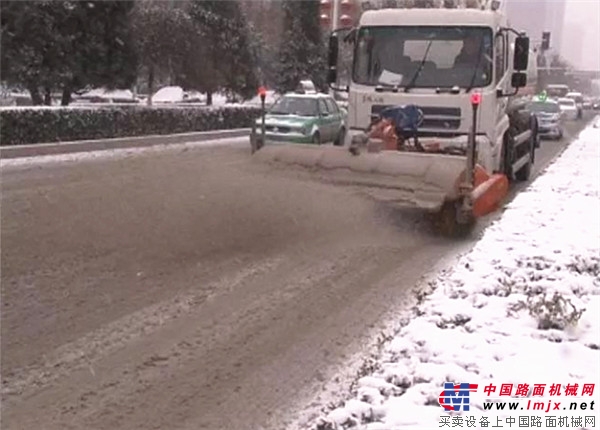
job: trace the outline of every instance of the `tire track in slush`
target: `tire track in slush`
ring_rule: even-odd
[[[167,301],[153,305],[114,321],[100,329],[89,333],[75,341],[59,347],[51,354],[45,357],[45,364],[31,366],[17,370],[8,375],[3,375],[2,396],[25,395],[31,390],[39,390],[72,372],[86,367],[94,374],[93,366],[94,362],[141,337],[150,335],[170,322],[194,311],[202,304],[211,299],[217,291],[221,293],[231,291],[248,279],[274,269],[281,262],[281,258],[271,258],[256,264],[252,264],[235,274],[209,284],[208,287],[199,292],[190,292],[178,295]]]
[[[231,313],[215,302],[216,309],[211,309],[210,298],[184,315],[188,317],[175,321],[182,314],[169,320],[170,324],[156,326],[141,339],[137,337],[130,338],[128,344],[121,342],[119,352],[113,348],[110,357],[106,349],[103,356],[95,356],[87,363],[73,363],[77,368],[64,367],[50,379],[45,380],[46,385],[62,377],[61,389],[56,393],[51,394],[38,389],[29,400],[44,415],[53,415],[54,424],[60,423],[61,428],[70,428],[70,423],[79,423],[71,428],[90,428],[90,419],[94,428],[109,428],[122,424],[115,421],[123,414],[133,413],[128,406],[131,400],[136,401],[141,393],[161,387],[172,378],[180,379],[178,372],[184,369],[194,369],[205,359],[208,366],[214,366],[214,351],[227,349],[231,338],[242,338],[244,344],[251,344],[255,331],[247,334],[248,328],[263,323],[261,319],[265,312],[273,313],[284,303],[295,303],[298,295],[305,293],[307,288],[318,288],[320,295],[329,296],[335,292],[321,287],[331,285],[333,281],[356,276],[348,268],[355,267],[358,261],[363,260],[362,252],[337,255],[333,260],[323,259],[315,263],[313,256],[304,261],[291,257],[285,262],[281,258],[265,261],[253,268],[249,267],[233,280],[227,279],[222,282],[230,293],[243,300],[245,294],[250,302],[241,309],[225,295],[219,294],[220,301],[231,307]],[[269,279],[281,279],[283,283],[276,293],[269,296],[266,304],[264,295],[258,293],[250,284],[270,285]],[[197,325],[199,318],[206,320],[208,314],[216,312],[220,317],[213,323]],[[92,342],[99,343],[91,334],[74,343]],[[194,398],[198,394],[180,393],[176,397],[185,403],[184,397]],[[28,417],[22,424],[35,427],[39,422],[26,422],[35,417]],[[141,319],[148,315],[147,310],[135,314]],[[165,379],[165,374],[172,376],[162,383],[155,382],[157,378]],[[170,312],[181,307],[171,302]],[[95,331],[95,336],[103,335],[106,330]],[[375,267],[370,265],[362,270],[373,271]],[[167,304],[151,308],[168,309]],[[201,381],[195,379],[194,386],[202,386]],[[134,321],[135,326],[143,325],[144,321]],[[91,409],[88,401],[94,401]],[[73,393],[82,393],[74,398]],[[19,393],[21,398],[27,393]],[[85,393],[80,389],[86,386]],[[46,406],[53,403],[54,407]]]
[[[123,428],[123,416],[128,416],[129,424],[139,428],[166,428],[173,425],[173,411],[178,410],[176,422],[194,422],[193,428],[202,428],[196,417],[186,415],[198,409],[193,404],[213,404],[218,410],[221,402],[227,403],[230,396],[248,398],[247,387],[256,385],[243,382],[261,376],[246,373],[245,362],[261,368],[271,360],[268,350],[294,341],[294,337],[274,338],[279,330],[269,334],[268,326],[278,321],[285,326],[290,322],[283,319],[307,312],[310,320],[310,309],[318,309],[319,302],[334,300],[342,307],[345,302],[344,290],[351,285],[361,285],[369,278],[384,276],[389,271],[381,270],[380,263],[387,267],[396,265],[394,253],[387,253],[359,266],[366,253],[371,254],[371,247],[361,247],[315,263],[315,255],[300,262],[293,258],[269,271],[262,272],[255,277],[246,277],[237,287],[234,296],[246,304],[242,307],[232,302],[231,297],[219,296],[220,304],[204,309],[168,326],[154,336],[128,346],[97,363],[98,379],[84,370],[72,374],[61,383],[61,389],[54,393],[40,393],[28,401],[44,416],[52,415],[53,428],[91,428],[100,429]],[[164,397],[153,407],[163,411],[151,421],[139,411],[145,407],[143,398],[160,398],[162,392]],[[270,295],[256,294],[256,285],[269,285],[273,279],[281,279],[282,283],[275,293]],[[217,416],[224,416],[211,408],[200,415],[210,428],[224,428],[214,421]],[[22,424],[34,427],[40,423],[32,417],[23,419]],[[233,380],[237,381],[239,391],[228,391]],[[315,290],[306,304],[308,290]],[[235,344],[236,355],[228,353]],[[293,373],[289,382],[296,386]],[[264,318],[265,314],[273,316],[268,322]],[[213,373],[205,373],[202,369],[212,369]],[[228,383],[219,378],[233,378]],[[247,415],[252,407],[244,407]]]

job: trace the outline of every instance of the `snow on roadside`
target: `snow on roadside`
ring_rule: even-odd
[[[158,143],[154,145],[143,147],[107,149],[100,150],[50,155],[45,155],[5,159],[0,159],[0,166],[2,169],[9,168],[17,168],[55,163],[90,161],[99,161],[109,159],[114,159],[145,155],[150,155],[163,152],[179,152],[197,148],[202,148],[226,146],[238,146],[249,145],[249,141],[247,136],[240,137],[229,137],[207,140],[165,144],[163,143]]]
[[[547,384],[545,397],[534,397],[533,401],[587,401],[589,410],[582,412],[562,411],[554,415],[579,416],[595,416],[598,427],[599,387],[589,396],[581,396],[582,385],[600,383],[600,129],[592,126],[582,132],[580,136],[547,171],[508,205],[501,219],[489,227],[475,247],[458,261],[452,270],[442,274],[430,284],[429,295],[421,297],[412,317],[397,331],[372,365],[370,373],[356,381],[345,404],[322,416],[312,427],[320,430],[345,429],[391,430],[441,428],[441,416],[449,416],[438,403],[444,382],[479,384],[479,390],[471,396],[470,412],[451,412],[478,418],[471,428],[494,427],[497,418],[516,417],[520,415],[540,415],[539,411],[512,412],[483,410],[484,400],[519,400],[514,397],[498,397],[498,392],[486,398],[482,390],[486,385],[516,384]],[[563,385],[579,383],[578,397],[548,397],[548,388],[554,383]],[[480,427],[479,418],[488,417],[490,425]],[[597,428],[588,424],[569,428]],[[562,311],[551,310],[551,306],[564,306]],[[591,400],[597,403],[593,411],[589,407]],[[453,421],[447,427],[462,428]]]
[[[151,106],[148,106],[144,103],[133,103],[111,102],[94,103],[82,101],[76,101],[67,106],[54,105],[50,106],[0,106],[0,111],[27,110],[36,110],[40,111],[47,110],[95,110],[119,107],[141,109],[163,109],[168,108],[173,109],[194,108],[206,110],[219,111],[225,108],[240,108],[249,109],[256,108],[256,105],[240,103],[229,103],[215,104],[208,106],[202,103],[181,102],[163,103],[155,103]]]

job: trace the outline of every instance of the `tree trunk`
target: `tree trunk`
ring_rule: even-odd
[[[66,85],[63,89],[61,101],[61,106],[68,106],[70,103],[72,99],[71,95],[72,95],[70,86]]]
[[[36,85],[32,84],[31,84],[29,85],[28,86],[28,91],[29,91],[32,102],[35,105],[41,105],[43,104],[43,100]]]
[[[52,104],[51,89],[47,87],[46,86],[44,93],[44,104],[48,106],[51,106]]]
[[[206,96],[206,104],[207,106],[211,106],[212,104],[212,93],[211,91],[207,91]]]
[[[148,106],[152,106],[152,98],[154,86],[154,67],[150,65],[149,69],[148,84],[148,93],[147,104]]]

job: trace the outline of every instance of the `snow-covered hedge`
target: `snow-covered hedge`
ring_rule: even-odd
[[[0,110],[0,144],[3,146],[110,138],[181,133],[250,127],[253,120],[260,115],[260,108],[235,106],[225,106],[216,108],[198,107],[184,107],[109,106],[89,108],[90,107],[44,109],[30,108]]]

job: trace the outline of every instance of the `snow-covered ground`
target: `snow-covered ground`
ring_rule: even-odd
[[[508,205],[501,219],[489,227],[474,248],[458,260],[452,269],[441,274],[429,284],[428,294],[420,296],[417,305],[375,356],[369,360],[369,371],[354,383],[341,407],[326,412],[309,428],[324,430],[353,428],[375,430],[454,428],[538,428],[562,427],[588,429],[600,427],[600,386],[587,386],[588,393],[582,394],[585,384],[600,384],[600,120],[596,119],[547,171]],[[446,412],[439,402],[444,382],[478,384],[477,391],[470,393],[470,411]],[[484,410],[484,402],[498,408],[493,402],[520,402],[514,411]],[[529,384],[527,397],[515,395],[518,384]],[[514,384],[512,395],[500,395],[502,384]],[[533,392],[534,384],[546,384],[543,396]],[[549,392],[552,384],[561,384],[560,395]],[[565,388],[575,385],[575,395],[565,395]],[[527,410],[542,401],[544,410]],[[484,387],[495,385],[495,392],[485,394]],[[525,425],[524,417],[537,417]],[[573,401],[579,410],[570,410]],[[561,402],[556,411],[554,402]]]
[[[60,106],[60,100],[54,100],[53,106],[16,106],[11,104],[0,106],[3,110],[14,109],[53,109],[86,108],[91,109],[119,105],[131,106],[133,104],[137,104],[145,108],[146,97],[137,97],[129,90],[109,90],[102,88],[98,88],[89,91],[79,96],[74,96],[74,99],[68,107]],[[206,95],[197,91],[184,91],[184,89],[178,86],[168,86],[160,89],[154,93],[152,102],[155,107],[191,107],[205,106],[206,100]],[[227,101],[227,96],[222,93],[214,93],[212,97],[212,107],[216,108],[223,107],[229,107],[260,106],[260,100],[258,96],[245,102],[239,103],[231,103]],[[267,97],[267,105],[273,96],[274,91],[269,91]],[[28,97],[28,93],[24,93],[22,97]],[[92,98],[97,101],[91,102]]]
[[[179,152],[185,151],[190,149],[227,146],[249,146],[249,136],[243,136],[241,137],[229,137],[198,141],[191,140],[187,142],[167,144],[158,144],[145,147],[124,148],[110,149],[51,155],[36,156],[4,159],[0,159],[0,168],[18,168],[48,164],[59,163],[94,161],[101,161],[111,159],[119,159],[131,157],[146,156],[151,156],[158,153]]]
[[[118,101],[135,101],[135,97],[132,91],[127,89],[117,89],[111,90],[104,88],[99,88],[88,91],[77,97],[75,97],[75,102],[78,100],[91,99],[93,98],[103,100],[107,102]]]

